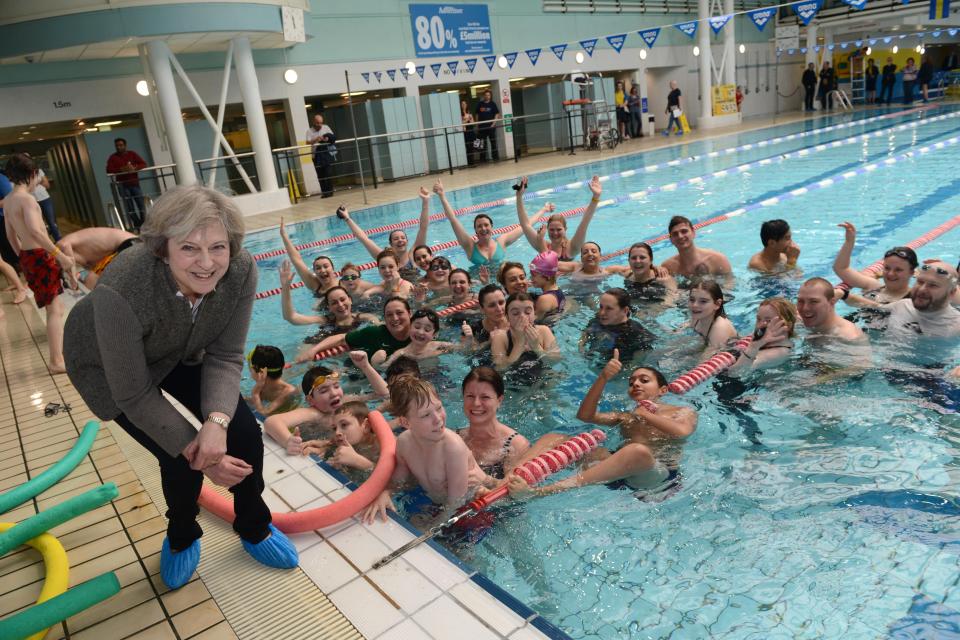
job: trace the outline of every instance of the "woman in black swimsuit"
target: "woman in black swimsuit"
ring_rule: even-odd
[[[339,283],[334,264],[331,258],[324,256],[315,257],[311,268],[307,266],[299,251],[289,238],[283,219],[281,217],[280,228],[281,238],[288,256],[301,280],[307,288],[314,292],[317,297],[323,297],[327,290],[338,285]]]
[[[290,263],[284,260],[280,270],[282,316],[288,322],[295,325],[319,325],[321,331],[315,336],[309,337],[305,341],[314,343],[329,335],[351,331],[366,323],[379,324],[379,319],[371,314],[353,312],[352,300],[347,290],[340,286],[330,287],[324,294],[324,306],[330,313],[326,315],[308,315],[299,313],[294,309],[291,293],[291,287],[293,276]]]
[[[491,352],[495,366],[501,370],[519,363],[525,368],[528,363],[538,363],[543,358],[557,359],[561,356],[553,331],[547,326],[534,324],[535,317],[534,302],[531,296],[525,293],[517,293],[509,297],[506,302],[506,311],[509,328],[505,330],[497,330],[491,334]]]
[[[567,224],[565,216],[560,214],[550,215],[545,228],[541,227],[539,234],[532,225],[545,213],[553,213],[554,207],[548,202],[532,220],[528,218],[524,205],[523,198],[527,185],[527,177],[520,178],[517,185],[516,200],[520,226],[529,243],[538,253],[550,250],[558,254],[560,261],[572,261],[579,252],[585,240],[588,227],[600,201],[602,186],[598,176],[594,176],[589,184],[592,195],[572,240],[567,238]]]
[[[649,244],[642,242],[637,242],[630,247],[628,255],[629,265],[620,267],[611,267],[624,275],[624,289],[629,293],[632,300],[637,303],[659,302],[673,305],[677,290],[677,284],[674,278],[668,274],[664,277],[659,277],[653,262],[653,251]]]
[[[655,336],[637,321],[631,318],[631,302],[626,290],[619,288],[612,288],[603,293],[599,299],[597,315],[588,323],[581,339],[581,351],[597,353],[604,358],[609,358],[616,349],[625,361],[632,360],[636,352],[645,352],[651,349]]]
[[[489,367],[476,367],[469,372],[462,382],[463,412],[470,425],[459,432],[482,470],[493,478],[502,479],[507,469],[513,469],[519,460],[530,447],[529,441],[515,430],[499,421],[497,412],[504,398],[504,381],[497,371]]]
[[[794,330],[797,318],[797,310],[791,302],[781,297],[773,297],[761,302],[757,312],[755,328],[752,341],[748,348],[742,351],[737,361],[726,371],[730,374],[737,375],[778,364],[790,356],[793,345]]]
[[[482,318],[470,324],[474,341],[474,347],[478,349],[489,343],[491,334],[498,330],[506,330],[509,326],[506,317],[506,297],[502,289],[495,284],[489,284],[480,289],[478,296],[479,307],[482,313]]]

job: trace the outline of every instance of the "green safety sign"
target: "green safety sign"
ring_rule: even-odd
[[[504,114],[504,128],[505,132],[512,132],[512,114]]]

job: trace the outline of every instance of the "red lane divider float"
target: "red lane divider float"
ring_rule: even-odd
[[[283,533],[301,533],[333,525],[355,515],[370,504],[387,486],[396,464],[396,439],[386,420],[380,412],[372,411],[369,415],[369,422],[379,441],[380,453],[376,465],[369,478],[358,488],[347,496],[329,505],[301,512],[272,513],[272,521]],[[232,500],[221,495],[208,486],[204,484],[198,503],[210,512],[228,522],[232,523],[235,517]]]

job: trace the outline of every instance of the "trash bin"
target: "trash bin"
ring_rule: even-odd
[[[645,135],[651,137],[655,136],[655,123],[656,119],[654,115],[647,115],[647,121],[645,131]]]

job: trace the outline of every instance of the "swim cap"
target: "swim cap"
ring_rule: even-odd
[[[531,273],[535,272],[546,277],[555,277],[558,272],[558,266],[559,258],[557,253],[551,250],[548,250],[537,255],[531,262],[529,266]]]

